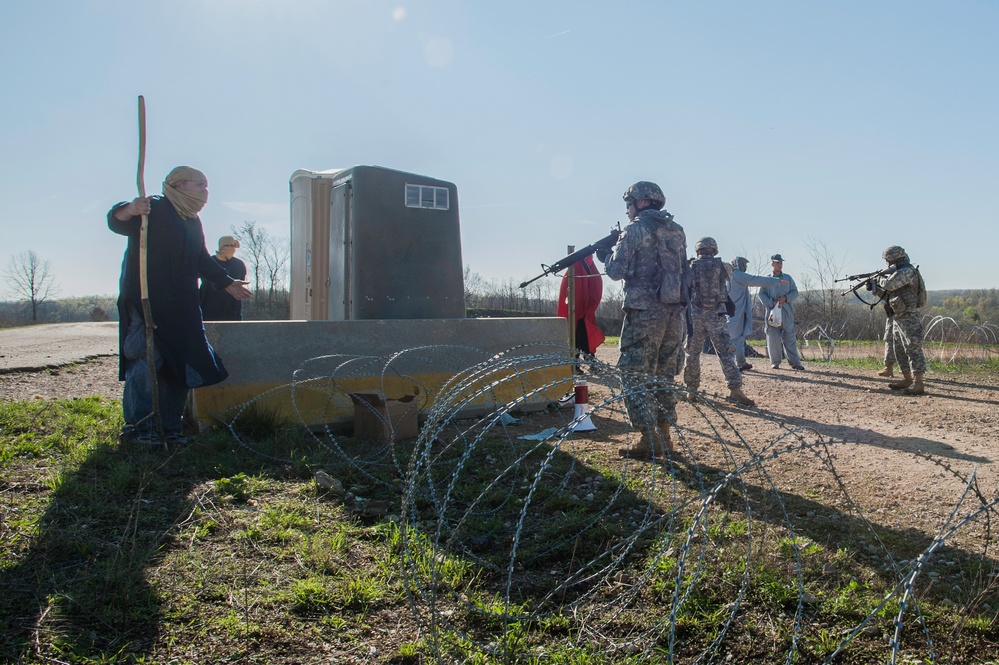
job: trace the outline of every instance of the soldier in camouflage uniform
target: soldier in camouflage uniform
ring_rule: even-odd
[[[726,325],[727,282],[728,274],[724,264],[716,255],[718,250],[716,241],[710,237],[703,237],[695,243],[697,257],[691,261],[688,273],[692,324],[692,334],[688,336],[685,350],[684,384],[692,391],[698,390],[701,376],[700,359],[703,342],[707,336],[714,347],[730,391],[729,399],[748,406],[755,406],[755,402],[745,395],[742,389],[743,381],[741,372],[735,362],[735,353]]]
[[[606,263],[606,273],[612,280],[624,280],[624,321],[621,333],[619,367],[631,373],[640,373],[672,381],[679,370],[684,332],[684,287],[686,264],[686,241],[683,229],[664,208],[666,200],[660,186],[643,180],[629,187],[623,196],[631,222],[622,234],[611,256],[607,251],[597,252],[598,259]],[[625,401],[632,427],[643,432],[637,445],[619,449],[619,454],[626,457],[664,459],[667,451],[673,451],[669,425],[675,421],[675,389],[640,390],[627,393]],[[626,380],[625,388],[636,388],[636,379]]]
[[[893,272],[869,281],[868,285],[877,296],[886,298],[892,322],[892,340],[896,360],[903,375],[903,380],[888,384],[891,389],[915,395],[924,395],[925,356],[923,350],[923,340],[924,334],[921,317],[921,308],[925,305],[926,295],[925,285],[917,268],[912,265],[904,249],[899,246],[890,246],[883,253],[884,261],[895,268]]]

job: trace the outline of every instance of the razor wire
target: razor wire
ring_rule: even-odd
[[[405,579],[413,613],[435,662],[450,662],[460,650],[509,659],[509,638],[525,625],[560,619],[570,622],[563,641],[580,649],[598,646],[603,653],[664,657],[669,662],[711,663],[723,660],[726,645],[759,581],[761,555],[779,533],[788,542],[796,595],[784,660],[793,663],[812,630],[806,619],[816,602],[809,589],[802,543],[809,539],[788,499],[800,500],[782,475],[782,465],[812,465],[830,481],[841,503],[819,504],[837,519],[855,519],[873,540],[895,582],[880,604],[843,634],[822,662],[830,663],[897,602],[885,653],[889,663],[900,662],[903,640],[914,625],[925,657],[936,663],[937,653],[918,599],[925,571],[942,548],[955,541],[980,545],[979,556],[992,567],[992,525],[999,499],[980,490],[975,475],[928,453],[894,452],[934,466],[964,491],[918,557],[897,561],[864,508],[851,495],[850,482],[836,464],[836,452],[860,443],[827,437],[814,428],[791,426],[778,415],[746,409],[704,393],[692,393],[671,381],[628,372],[557,345],[533,344],[489,354],[470,346],[436,345],[407,349],[389,357],[336,354],[308,359],[295,370],[288,384],[264,392],[226,416],[223,423],[240,447],[279,460],[239,432],[239,420],[260,403],[284,395],[311,442],[369,480],[398,490]],[[385,393],[394,380],[414,387],[423,423],[416,441],[396,442],[393,422],[372,408],[389,435],[363,454],[345,445],[340,407],[365,376]],[[728,602],[715,635],[694,653],[684,647],[677,629],[701,588],[709,585],[715,551],[713,531],[737,519],[745,521],[742,533],[726,545],[741,548]],[[617,444],[633,443],[641,434],[628,426],[627,402],[679,404],[680,413],[672,424],[677,452],[647,461],[617,456]],[[570,416],[558,402],[583,378],[594,401]],[[322,396],[326,416],[318,428],[299,403],[305,394]],[[473,568],[472,582],[449,589],[449,566]],[[448,378],[436,387],[419,378],[428,367],[447,368]],[[576,431],[587,417],[600,424],[596,433]],[[548,528],[558,515],[572,517],[558,533]],[[656,619],[642,619],[651,603],[658,609]],[[549,426],[533,438],[525,425]],[[970,534],[975,525],[985,525],[978,540]],[[652,423],[658,414],[642,413]]]
[[[999,325],[988,321],[979,324],[961,321],[949,316],[925,315],[922,320],[924,331],[924,351],[928,359],[933,359],[944,364],[953,364],[963,361],[983,363],[994,359],[999,353]],[[799,348],[804,358],[828,362],[835,358],[870,357],[881,359],[883,339],[879,338],[885,325],[883,315],[878,325],[871,324],[871,329],[878,333],[878,339],[871,340],[868,332],[862,331],[851,338],[836,331],[846,330],[846,326],[835,324],[814,324],[799,334]]]

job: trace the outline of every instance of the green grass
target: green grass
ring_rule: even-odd
[[[551,664],[668,663],[666,637],[649,653],[608,652],[600,642],[576,638],[596,625],[607,635],[638,634],[668,623],[674,597],[685,597],[675,617],[678,662],[689,662],[720,638],[734,662],[784,662],[803,586],[806,599],[798,662],[819,662],[838,647],[845,632],[869,615],[878,635],[860,635],[836,661],[859,664],[882,659],[898,600],[879,607],[896,582],[862,555],[866,533],[790,534],[779,521],[747,520],[743,500],[762,502],[748,489],[703,525],[694,520],[693,509],[681,509],[673,532],[649,532],[636,541],[616,576],[597,584],[605,543],[619,542],[631,532],[629,517],[646,509],[648,483],[640,473],[619,481],[617,460],[595,456],[587,466],[565,454],[549,456],[546,448],[516,457],[508,440],[482,439],[477,455],[462,462],[438,450],[436,473],[422,479],[441,496],[456,471],[459,475],[450,509],[439,514],[424,496],[410,515],[419,529],[405,529],[399,522],[400,483],[391,464],[359,470],[285,423],[254,415],[253,452],[235,444],[225,432],[210,432],[173,451],[117,444],[121,407],[104,399],[0,402],[0,589],[0,663],[372,662],[401,664],[438,662]],[[930,569],[961,573],[962,595],[927,582],[916,589],[930,636],[963,657],[999,651],[994,562],[971,553],[951,552],[949,566],[933,561]],[[561,612],[550,600],[567,570],[594,587],[582,601],[570,611]],[[311,479],[317,467],[343,480],[352,496],[393,506],[384,513],[367,514],[362,503],[319,490]],[[881,529],[880,540],[899,558],[913,556],[920,547],[892,530]],[[505,596],[509,548],[517,527],[522,527],[512,597]],[[655,508],[664,513],[697,492],[680,482],[673,497]],[[647,572],[634,597],[616,606],[615,595]],[[540,474],[527,515],[520,513],[534,474]],[[681,575],[682,540],[692,532],[691,550]],[[438,633],[429,632],[430,602],[436,603]],[[598,516],[594,512],[618,492],[614,509]],[[516,474],[487,490],[504,467]],[[367,453],[369,445],[345,440],[343,445]],[[737,610],[731,602],[745,583],[745,593]],[[404,469],[410,449],[396,450]],[[738,618],[721,635],[734,611]]]

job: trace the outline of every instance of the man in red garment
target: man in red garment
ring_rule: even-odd
[[[575,298],[575,343],[578,350],[592,356],[605,337],[596,323],[595,315],[602,296],[602,279],[591,255],[573,265]],[[568,274],[563,276],[560,288],[557,316],[568,319]]]

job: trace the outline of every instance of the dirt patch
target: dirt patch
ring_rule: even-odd
[[[999,496],[999,473],[995,462],[999,453],[999,379],[980,374],[948,376],[927,373],[927,396],[909,396],[889,390],[888,381],[872,371],[834,367],[818,362],[806,362],[806,372],[771,368],[765,358],[752,359],[755,368],[744,373],[744,391],[757,402],[757,409],[739,408],[723,399],[727,391],[716,356],[706,355],[702,357],[702,391],[716,394],[706,405],[680,403],[677,415],[686,446],[707,468],[730,469],[741,460],[731,459],[732,451],[745,450],[743,460],[785,436],[791,446],[798,431],[831,444],[821,455],[795,455],[766,464],[767,483],[801,499],[802,516],[824,505],[846,506],[866,518],[894,530],[916,529],[924,534],[936,534],[958,504],[974,472],[977,490],[989,498]],[[722,450],[706,438],[700,443],[697,431],[718,426],[719,414],[730,428],[723,438],[735,444]],[[982,547],[979,528],[969,528],[955,538]],[[597,353],[602,361],[616,363],[617,348],[606,348]]]
[[[11,401],[38,399],[61,398],[67,399],[92,395],[102,395],[112,399],[121,399],[123,383],[118,380],[118,369],[119,365],[117,356],[101,356],[82,363],[34,371],[24,371],[0,373],[0,399]]]

